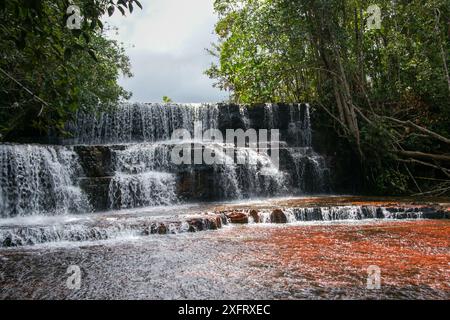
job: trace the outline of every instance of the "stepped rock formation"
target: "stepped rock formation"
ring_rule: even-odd
[[[323,157],[314,152],[311,142],[312,134],[309,105],[266,105],[247,107],[235,105],[197,105],[125,104],[113,112],[96,117],[80,114],[76,122],[71,126],[75,137],[64,143],[76,144],[75,149],[79,155],[86,175],[81,184],[91,198],[91,202],[97,210],[118,209],[175,203],[179,201],[202,201],[247,198],[258,196],[271,196],[289,193],[297,194],[329,192],[329,172]],[[219,129],[225,137],[227,129],[280,129],[279,151],[280,155],[280,168],[275,167],[268,156],[248,148],[237,148],[235,152],[236,156],[247,160],[245,164],[183,165],[174,166],[171,160],[171,152],[176,144],[171,138],[171,133],[177,129],[185,129],[194,137],[194,125],[196,121],[201,122],[203,129]],[[224,145],[200,141],[192,141],[192,153],[196,149],[208,150],[225,161],[228,156],[220,148]]]
[[[292,223],[298,221],[319,221],[376,219],[441,218],[448,217],[448,208],[390,206],[383,203],[374,204],[338,202],[335,198],[329,203],[299,203],[294,199],[292,203],[265,208],[233,208],[190,211],[182,209],[172,212],[173,205],[221,200],[240,200],[278,196],[292,196],[330,192],[330,174],[325,157],[315,152],[312,143],[313,134],[309,106],[305,104],[245,106],[231,105],[125,104],[110,113],[96,117],[79,113],[76,123],[67,125],[74,137],[57,146],[4,144],[0,146],[0,219],[0,246],[16,246],[58,241],[105,240],[125,235],[134,236],[215,230],[227,223]],[[196,132],[194,122],[201,122],[203,130],[218,129],[225,135],[228,129],[280,129],[279,141],[271,141],[270,146],[277,146],[280,158],[280,167],[275,165],[268,153],[214,141],[193,139],[183,144],[191,146],[191,153],[208,151],[221,161],[211,164],[174,164],[171,157],[173,149],[180,146],[180,141],[170,140],[173,130],[183,129],[192,135]],[[123,215],[119,211],[140,209],[142,214],[134,214],[132,210]],[[234,160],[225,149],[231,149]],[[169,213],[160,214],[166,207]],[[246,160],[235,164],[236,159]]]

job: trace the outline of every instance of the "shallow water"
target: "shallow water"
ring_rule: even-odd
[[[257,224],[240,226],[227,226],[220,230],[197,233],[143,237],[79,243],[53,243],[29,247],[0,249],[0,299],[24,298],[29,299],[320,299],[324,298],[341,299],[367,298],[372,299],[450,299],[449,281],[450,243],[450,222],[446,220],[389,221],[369,220],[365,221],[313,222],[282,225]],[[381,290],[370,290],[366,289],[367,269],[371,264],[381,267]],[[70,265],[78,265],[81,270],[81,286],[79,290],[68,289],[66,282],[70,274],[65,274]]]

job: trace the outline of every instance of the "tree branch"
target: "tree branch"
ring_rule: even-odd
[[[12,76],[10,75],[5,71],[1,68],[0,67],[0,72],[10,79],[18,85],[25,91],[42,104],[42,106],[38,114],[38,117],[40,117],[43,111],[44,106],[49,107],[49,104],[33,93],[33,92],[23,85],[17,80]]]
[[[412,127],[432,137],[445,143],[450,145],[450,139],[449,139],[430,130],[426,128],[420,126],[416,124],[411,121],[404,121],[400,120],[390,117],[385,116],[384,118],[403,125],[406,126]]]
[[[396,153],[413,158],[419,158],[432,159],[442,161],[446,161],[450,162],[450,156],[444,155],[433,154],[425,153],[417,151],[411,151],[397,150]]]

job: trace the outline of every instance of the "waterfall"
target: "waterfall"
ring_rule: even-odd
[[[294,148],[290,149],[290,155],[294,164],[293,177],[297,183],[297,187],[303,192],[310,193],[320,193],[325,191],[326,185],[326,174],[328,170],[325,165],[325,161],[323,157],[314,152],[312,148],[308,147],[304,148]]]
[[[265,104],[264,107],[264,122],[265,126],[269,129],[275,129],[279,127],[278,124],[278,118],[277,116],[278,106],[273,104]]]
[[[329,170],[326,165],[325,158],[314,151],[312,144],[312,133],[310,109],[310,105],[290,105],[289,110],[290,120],[288,130],[288,134],[294,147],[288,148],[290,159],[292,162],[291,172],[293,181],[299,192],[312,194],[315,193],[323,193],[327,191],[328,185],[328,176]]]
[[[70,213],[90,212],[89,202],[86,196],[77,184],[77,177],[83,174],[76,153],[69,148],[61,147],[30,145],[0,145],[0,214],[3,218],[39,214],[48,214],[52,215]]]
[[[179,129],[186,129],[193,134],[195,121],[201,121],[205,129],[217,128],[218,124],[218,106],[206,104],[150,104],[138,103],[132,104],[126,103],[114,108],[111,112],[95,116],[80,111],[74,124],[69,126],[75,137],[67,142],[77,144],[100,144],[113,143],[150,142],[169,140],[174,130]]]
[[[289,107],[290,119],[288,131],[289,132],[289,136],[293,137],[296,145],[302,147],[312,147],[312,134],[310,114],[310,106],[305,104],[303,108],[302,105],[290,105]]]
[[[281,171],[275,167],[268,155],[263,153],[259,153],[252,149],[239,149],[237,152],[237,156],[243,164],[239,166],[239,182],[247,197],[256,196],[263,196],[278,195],[287,192],[287,184],[286,173]]]
[[[110,209],[122,209],[166,205],[173,204],[176,200],[176,177],[172,174],[161,172],[152,171],[143,173],[130,175],[119,173],[111,180],[108,198],[110,202]]]
[[[259,107],[209,104],[163,104],[125,103],[97,115],[79,112],[76,120],[67,127],[74,137],[64,142],[75,147],[33,146],[2,146],[0,158],[2,187],[0,196],[2,217],[39,214],[50,215],[91,211],[88,204],[90,199],[96,210],[110,210],[174,204],[184,200],[215,200],[326,192],[328,184],[325,158],[313,151],[310,106],[303,104],[282,105],[268,104]],[[194,138],[194,124],[200,121],[204,131],[208,129],[220,129],[225,137],[226,129],[279,129],[281,141],[277,141],[282,158],[282,168],[276,167],[268,155],[253,149]],[[191,164],[175,165],[171,160],[171,152],[178,142],[171,140],[173,131],[179,129],[185,129],[192,135],[192,151],[200,149],[214,155],[218,162],[210,164]],[[224,151],[234,147],[234,160]]]
[[[171,146],[163,143],[143,143],[141,144],[131,145],[122,150],[117,150],[113,151],[112,158],[115,175],[112,179],[109,186],[108,200],[110,209],[121,209],[141,207],[167,205],[175,203],[177,199],[176,192],[176,175],[169,173],[171,167],[170,154]]]
[[[155,144],[146,143],[131,145],[122,150],[115,150],[113,153],[113,157],[114,171],[132,174],[137,174],[152,171],[169,171],[173,166],[170,156],[172,146],[167,142],[165,143],[153,143]]]

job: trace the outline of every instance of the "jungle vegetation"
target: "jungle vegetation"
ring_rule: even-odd
[[[364,189],[371,193],[398,194],[448,195],[450,191],[450,8],[448,0],[376,0],[216,0],[214,6],[219,18],[215,31],[219,39],[208,51],[220,61],[205,72],[216,81],[216,86],[232,92],[232,100],[238,103],[297,102],[311,102],[323,126],[335,134],[329,145],[334,147],[341,167],[347,165],[345,172],[357,172]],[[380,8],[380,28],[371,28],[376,12],[370,6],[375,4]]]
[[[130,94],[118,85],[117,81],[120,74],[131,76],[129,59],[125,54],[122,45],[106,37],[103,22],[104,18],[116,13],[124,15],[132,13],[135,7],[143,8],[138,0],[81,0],[77,1],[61,0],[0,0],[0,141],[11,141],[23,136],[31,136],[36,137],[46,135],[52,132],[58,135],[65,135],[65,123],[72,119],[78,110],[83,109],[90,112],[96,112],[112,106],[120,100],[129,98]],[[80,8],[80,28],[69,28],[68,24],[73,23],[75,11],[68,8],[75,3]]]

